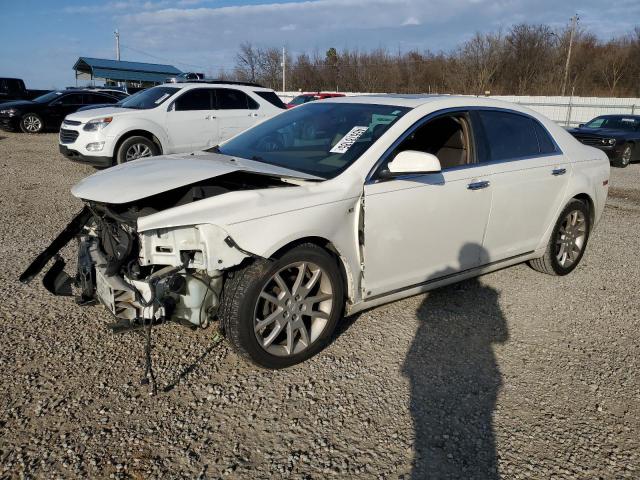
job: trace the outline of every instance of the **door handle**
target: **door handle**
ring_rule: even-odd
[[[467,188],[470,190],[478,190],[486,188],[490,186],[490,182],[488,181],[477,181],[479,182],[475,182],[468,184]]]
[[[256,113],[250,113],[249,116],[252,117],[256,117],[259,115]]]
[[[552,175],[557,176],[563,175],[566,173],[566,169],[564,168],[557,168],[553,170],[552,171]]]

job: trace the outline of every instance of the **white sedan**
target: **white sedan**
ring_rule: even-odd
[[[604,152],[581,144],[544,116],[516,105],[483,98],[444,96],[404,96],[390,95],[330,99],[301,106],[270,119],[207,151],[137,160],[92,175],[76,185],[71,193],[85,202],[85,208],[23,274],[22,281],[30,281],[52,257],[57,259],[43,282],[52,293],[71,295],[73,282],[81,304],[99,301],[117,318],[117,328],[126,329],[172,321],[203,327],[216,320],[237,352],[262,367],[284,368],[309,358],[325,346],[340,319],[348,314],[522,262],[546,274],[566,275],[578,266],[591,232],[601,216],[608,191],[609,163]],[[75,236],[80,237],[78,271],[73,280],[65,274],[58,251]]]

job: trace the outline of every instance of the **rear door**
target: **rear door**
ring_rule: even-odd
[[[215,112],[213,108],[213,89],[207,88],[194,88],[186,91],[172,102],[168,108],[166,120],[166,130],[172,145],[171,152],[176,153],[188,152],[206,148],[210,143],[212,138],[217,137],[217,125],[215,121]]]
[[[223,88],[216,89],[217,107],[216,115],[219,135],[217,143],[226,140],[250,127],[256,123],[261,119],[260,105],[254,100],[240,90]]]
[[[570,164],[545,128],[536,120],[530,116],[507,110],[497,109],[493,110],[479,110],[472,113],[476,131],[482,132],[487,154],[479,160],[487,165],[493,196],[491,212],[483,245],[493,262],[531,251],[537,247],[545,232],[557,217],[571,171]]]

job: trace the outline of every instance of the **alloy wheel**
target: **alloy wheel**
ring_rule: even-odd
[[[36,133],[41,130],[42,126],[42,122],[37,116],[33,115],[28,115],[22,119],[24,128],[31,133]]]
[[[259,295],[254,314],[254,332],[259,345],[267,352],[273,355],[284,357],[300,353],[307,349],[320,338],[331,318],[332,311],[336,304],[333,297],[333,288],[328,274],[319,266],[310,262],[297,262],[286,266],[277,272],[266,282]]]
[[[571,210],[565,217],[559,228],[556,241],[556,258],[558,262],[562,267],[567,268],[571,266],[578,260],[586,242],[586,219],[584,213],[579,210]]]
[[[623,151],[621,158],[622,159],[622,163],[623,165],[627,165],[629,164],[631,159],[632,151],[631,145],[627,145]]]
[[[146,145],[141,143],[135,143],[128,148],[126,152],[125,157],[126,161],[134,160],[139,158],[148,157],[152,156],[152,152],[150,148]]]

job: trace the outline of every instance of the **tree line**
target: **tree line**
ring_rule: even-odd
[[[330,48],[325,52],[300,53],[293,58],[290,54],[285,57],[287,90],[417,93],[452,93],[482,95],[488,92],[493,95],[560,95],[565,77],[565,69],[571,34],[570,27],[557,30],[542,24],[518,24],[503,32],[477,33],[469,40],[448,52],[414,51],[395,53],[386,49],[366,51]],[[598,39],[594,34],[584,29],[577,29],[573,37],[570,63],[565,86],[566,95],[587,96],[640,97],[640,26],[632,31],[607,40]],[[220,78],[256,82],[277,90],[282,89],[282,51],[277,48],[262,48],[247,42],[240,46],[233,71],[220,71]]]

